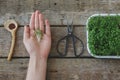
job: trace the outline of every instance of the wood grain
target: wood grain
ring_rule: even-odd
[[[93,14],[100,13],[120,13],[120,9],[119,4],[120,6],[120,0],[0,0],[0,80],[25,80],[27,69],[28,61],[29,61],[27,52],[23,44],[23,25],[29,24],[30,17],[32,13],[36,10],[40,10],[50,22],[52,26],[51,25],[52,31],[52,48],[50,53],[50,57],[57,57],[55,58],[49,58],[48,61],[47,76],[47,80],[120,80],[120,62],[119,60],[105,59],[101,59],[85,58],[86,57],[90,57],[90,56],[87,51],[86,46],[86,34],[85,27],[87,19]],[[75,29],[74,31],[77,36],[84,42],[85,47],[85,51],[83,55],[82,56],[83,58],[57,58],[58,54],[56,51],[56,44],[58,40],[59,39],[66,35],[66,27],[62,25],[66,25],[66,21],[63,16],[68,16],[70,20],[73,13],[74,15],[74,19],[73,23],[74,25],[78,25]],[[3,24],[5,20],[11,19],[11,18],[16,20],[21,27],[19,27],[17,34],[17,41],[15,47],[13,59],[10,63],[6,59],[7,56],[9,51],[11,39],[10,33],[3,28]],[[70,45],[69,52],[67,57],[74,57],[71,44]],[[60,46],[63,47],[64,45]]]
[[[119,60],[113,60],[97,59],[48,59],[48,63],[47,76],[47,80],[119,80],[120,78],[120,65]],[[13,59],[12,62],[9,62],[5,59],[0,59],[0,80],[25,80],[26,73],[27,71],[28,59],[24,59],[26,58],[22,59]]]
[[[8,19],[10,18],[14,18],[20,25],[24,25],[28,23],[29,23],[29,19],[31,15],[32,12],[36,10],[40,10],[45,16],[46,19],[47,17],[50,21],[51,25],[59,25],[66,24],[66,20],[63,20],[63,14],[68,16],[70,17],[73,13],[74,15],[74,24],[77,25],[85,25],[88,18],[89,17],[93,14],[100,13],[120,13],[119,7],[120,1],[118,0],[69,0],[71,1],[67,0],[8,0],[1,0],[0,3],[0,25],[3,25],[3,22]]]
[[[9,32],[4,29],[4,27],[0,27],[0,34],[1,32],[0,37],[0,57],[7,57],[9,50],[11,42],[11,36]],[[56,50],[56,45],[59,39],[60,39],[66,35],[67,35],[67,31],[66,27],[51,27],[52,33],[52,45],[50,55],[51,57],[58,56],[59,56]],[[18,32],[17,30],[16,42],[14,52],[14,57],[28,57],[27,51],[25,49],[23,42],[23,33],[24,29],[23,27],[19,27]],[[80,56],[83,56],[81,57],[86,56],[90,56],[87,51],[86,46],[86,35],[85,28],[83,27],[75,27],[74,30],[75,35],[81,39],[84,43],[85,48],[84,50],[84,54]],[[67,57],[74,57],[72,44],[70,41],[69,50]],[[62,49],[64,49],[65,43],[64,41],[62,45],[60,45],[61,50]],[[77,49],[79,50],[81,46],[78,45]],[[79,42],[76,43],[79,44]]]

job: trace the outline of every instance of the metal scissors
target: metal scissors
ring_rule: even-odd
[[[56,46],[58,54],[63,57],[64,56],[66,56],[68,52],[68,49],[69,39],[73,40],[72,41],[72,43],[74,54],[76,57],[80,57],[80,56],[84,51],[84,45],[81,39],[80,39],[76,36],[73,34],[73,16],[71,21],[72,22],[68,23],[67,15],[66,17],[67,21],[67,32],[68,32],[66,36],[65,36],[59,40],[58,39],[57,48]],[[82,45],[82,48],[80,52],[78,53],[80,54],[77,53],[75,43],[76,43],[76,39],[77,40],[78,40],[81,47]],[[61,41],[65,41],[64,48],[64,52],[61,52],[59,48],[60,44],[61,43],[63,42]]]

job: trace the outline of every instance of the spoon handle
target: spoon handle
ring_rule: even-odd
[[[15,36],[16,31],[12,31],[14,32],[11,32],[12,37],[12,41],[10,49],[7,60],[10,61],[12,57],[15,44],[15,38],[16,34]]]

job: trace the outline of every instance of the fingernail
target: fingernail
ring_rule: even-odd
[[[26,26],[27,27],[29,27],[28,23]]]
[[[37,13],[39,13],[39,10],[34,11]]]

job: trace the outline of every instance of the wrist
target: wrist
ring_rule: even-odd
[[[42,65],[43,66],[47,65],[47,59],[45,58],[37,57],[39,56],[33,57],[34,56],[30,57],[29,63],[31,64],[28,66],[32,66],[32,68],[35,72],[42,67],[39,67]]]
[[[34,59],[38,59],[47,60],[48,58],[48,52],[47,54],[44,50],[44,52],[30,52],[29,55],[30,53],[30,58]]]
[[[45,57],[38,55],[30,55],[30,60],[35,61],[42,61],[47,62],[47,57]]]

